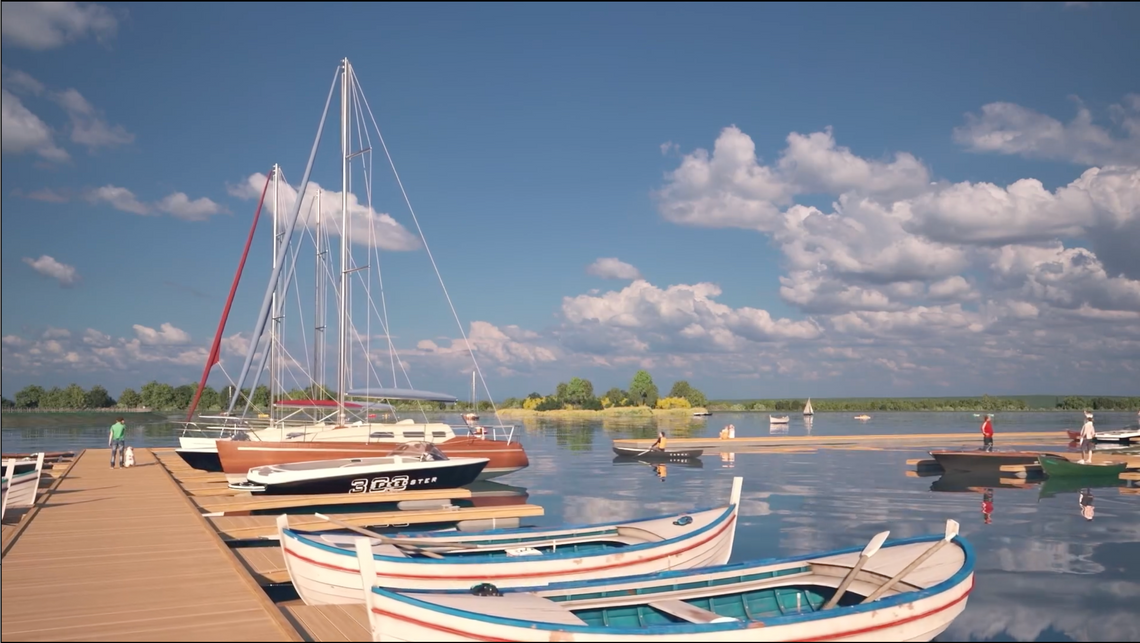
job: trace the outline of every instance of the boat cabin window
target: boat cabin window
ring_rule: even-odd
[[[379,439],[382,438],[394,438],[394,433],[391,431],[375,431],[370,433],[370,437]]]
[[[427,442],[406,442],[396,446],[390,453],[391,456],[400,456],[408,458],[415,458],[421,461],[444,461],[449,459],[434,445]]]
[[[447,436],[447,432],[445,431],[433,431],[433,437],[440,438],[446,438]]]

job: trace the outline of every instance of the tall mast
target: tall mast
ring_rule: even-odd
[[[270,341],[269,350],[271,350],[269,368],[270,373],[269,392],[269,407],[268,411],[271,425],[276,422],[275,403],[277,395],[280,360],[279,352],[281,315],[280,274],[279,275],[273,293]],[[281,217],[279,209],[279,179],[280,171],[279,164],[274,164],[273,171],[273,259],[272,267],[276,269],[279,261],[278,255],[282,238],[282,232],[280,223]]]
[[[321,215],[321,190],[318,188],[316,195],[316,221],[315,226],[316,262],[315,297],[316,302],[315,321],[315,337],[313,371],[312,383],[313,387],[312,397],[316,398],[323,392],[325,384],[325,331],[326,325],[325,266],[327,259]]]
[[[338,408],[338,424],[342,425],[346,422],[345,405],[345,395],[348,384],[348,339],[347,334],[349,309],[348,304],[349,271],[348,206],[349,150],[349,61],[345,57],[342,61],[341,84],[341,136],[342,170],[340,257],[341,262],[340,279],[340,307],[338,323],[338,335],[339,341],[337,398]]]

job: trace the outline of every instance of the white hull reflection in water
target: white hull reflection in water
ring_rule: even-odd
[[[1140,557],[1134,553],[1140,538],[1140,495],[1128,488],[1093,488],[1096,511],[1092,522],[1082,516],[1078,489],[1028,480],[992,487],[970,483],[974,489],[939,491],[930,487],[940,476],[908,477],[906,459],[927,457],[927,448],[888,443],[889,450],[814,449],[801,452],[734,453],[731,469],[719,456],[706,451],[704,468],[668,467],[663,482],[650,466],[614,465],[612,439],[654,435],[655,428],[585,422],[561,424],[544,420],[528,427],[525,442],[531,465],[511,484],[526,488],[529,502],[543,506],[546,514],[522,522],[539,527],[639,519],[718,504],[733,475],[746,474],[731,562],[840,550],[889,527],[895,539],[930,533],[945,517],[956,520],[977,554],[976,583],[965,610],[938,639],[944,641],[1140,641],[1140,619],[1134,609],[1140,597]],[[871,425],[850,418],[857,413],[817,413],[813,417],[812,436],[923,433],[978,433],[978,423],[971,413],[875,413]],[[80,416],[73,426],[31,414],[13,414],[4,418],[4,451],[24,453],[106,447],[106,429]],[[714,421],[683,419],[687,437],[717,439],[720,428],[733,423],[738,436],[768,436],[768,413],[717,413]],[[1073,426],[1059,413],[1001,413],[995,430],[999,449],[1003,433],[1039,431],[1057,433]],[[1097,428],[1122,428],[1136,421],[1134,412],[1096,412]],[[132,436],[133,447],[178,445],[168,431]],[[798,412],[792,418],[790,435],[808,434]],[[988,505],[989,524],[982,506],[986,488],[992,491]],[[669,438],[681,438],[677,428],[670,428]],[[1039,446],[1069,452],[1055,443]]]

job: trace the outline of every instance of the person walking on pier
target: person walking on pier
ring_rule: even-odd
[[[983,450],[992,452],[993,448],[993,436],[992,415],[987,413],[981,426],[981,432],[983,436]]]
[[[1085,422],[1080,431],[1080,442],[1081,454],[1080,464],[1091,464],[1093,448],[1096,437],[1096,432],[1093,423],[1093,415],[1090,411],[1085,411]]]
[[[125,426],[123,418],[119,417],[116,421],[110,428],[108,441],[108,445],[111,450],[111,468],[115,469],[117,456],[120,468],[125,468]]]

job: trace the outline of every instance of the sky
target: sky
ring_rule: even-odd
[[[354,387],[396,384],[468,397],[476,363],[482,399],[548,392],[574,375],[589,378],[599,393],[647,369],[663,391],[682,378],[714,398],[1140,393],[1140,38],[1140,7],[1130,3],[762,4],[297,4],[100,4],[3,3],[2,391],[9,399],[24,385],[104,384],[113,395],[151,380],[194,384],[200,377],[268,172],[280,163],[279,212],[287,223],[340,61],[347,56],[355,76],[349,226],[353,260],[349,368]],[[308,384],[313,374],[316,188],[331,241],[328,279],[338,281],[341,184],[339,87],[332,100],[294,237],[296,268],[281,309],[286,386]],[[223,336],[221,362],[209,375],[214,387],[236,380],[247,356],[273,265],[273,198],[268,198]],[[325,380],[336,383],[337,307],[329,299]]]

